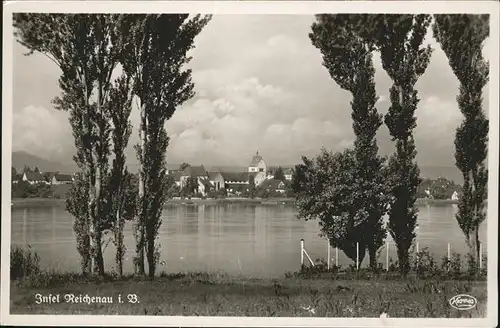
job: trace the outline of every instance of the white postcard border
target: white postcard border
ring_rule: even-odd
[[[76,325],[105,326],[109,325],[132,326],[173,326],[270,327],[287,326],[291,327],[374,326],[428,326],[439,327],[446,326],[461,327],[496,326],[498,322],[498,285],[497,258],[492,254],[497,254],[498,244],[498,200],[499,96],[496,90],[500,90],[499,81],[499,3],[495,1],[169,1],[12,1],[3,3],[3,62],[2,159],[2,181],[11,181],[11,171],[13,84],[13,45],[12,12],[85,12],[89,13],[106,12],[122,13],[145,12],[188,12],[220,14],[308,14],[337,12],[354,13],[490,13],[490,36],[492,43],[490,58],[490,82],[489,116],[490,122],[488,165],[489,169],[488,202],[488,230],[487,235],[489,255],[488,259],[488,294],[487,317],[479,319],[371,318],[301,318],[230,317],[134,316],[74,315],[9,315],[10,299],[9,265],[11,236],[11,183],[2,183],[1,278],[3,282],[1,290],[1,323],[11,325]]]

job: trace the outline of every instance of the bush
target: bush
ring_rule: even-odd
[[[35,275],[41,272],[39,263],[40,259],[39,255],[35,252],[31,250],[31,246],[28,246],[28,249],[26,250],[20,247],[15,247],[11,248],[10,273],[10,279],[13,280],[21,279]]]
[[[441,273],[437,265],[437,262],[432,255],[427,246],[420,251],[416,253],[411,264],[412,269],[416,273],[418,277],[428,277],[438,275]]]

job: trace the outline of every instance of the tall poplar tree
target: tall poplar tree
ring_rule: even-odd
[[[139,274],[145,274],[144,251],[146,250],[148,265],[148,273],[151,278],[155,275],[158,252],[155,242],[161,222],[161,214],[166,192],[166,152],[169,140],[165,126],[166,122],[180,105],[194,96],[191,70],[184,67],[191,59],[186,53],[193,48],[194,39],[208,22],[211,17],[197,15],[190,18],[188,14],[149,14],[145,15],[131,15],[127,18],[129,26],[127,29],[132,38],[130,56],[123,62],[124,68],[133,78],[133,92],[136,97],[140,114],[139,143],[136,147],[139,164],[139,188],[136,229],[136,253],[135,263]]]
[[[61,70],[59,84],[62,94],[54,100],[55,108],[70,112],[70,121],[77,150],[74,160],[82,171],[79,182],[75,186],[72,195],[76,197],[67,201],[68,208],[79,222],[74,224],[78,240],[89,241],[89,261],[84,260],[84,272],[98,271],[99,275],[104,275],[104,262],[102,252],[102,243],[103,231],[109,226],[104,212],[105,202],[103,183],[108,173],[108,161],[110,153],[110,123],[106,111],[110,92],[114,87],[111,77],[119,61],[122,51],[122,39],[123,33],[120,14],[67,14],[19,13],[14,15],[14,26],[18,41],[30,50],[29,54],[36,52],[42,53],[52,60]]]
[[[416,236],[415,231],[418,211],[415,205],[417,189],[421,181],[419,169],[415,159],[417,153],[412,130],[416,127],[416,118],[414,114],[419,101],[415,87],[417,80],[425,71],[428,65],[432,51],[431,47],[422,45],[428,29],[431,19],[430,15],[389,14],[371,15],[372,24],[367,25],[368,29],[367,37],[373,37],[381,56],[383,68],[392,80],[393,84],[390,89],[390,97],[391,105],[384,119],[392,138],[396,143],[396,152],[390,157],[389,165],[392,199],[389,212],[389,230],[396,244],[400,271],[405,276],[409,270],[409,250]]]
[[[320,49],[323,55],[323,64],[328,70],[333,80],[343,89],[349,91],[352,95],[351,107],[354,133],[356,137],[354,144],[354,166],[356,179],[351,182],[355,185],[353,192],[349,197],[354,210],[350,219],[355,221],[351,224],[358,232],[360,247],[367,248],[369,255],[371,268],[376,267],[376,255],[377,251],[383,243],[386,233],[383,223],[383,216],[386,212],[387,202],[387,192],[383,174],[383,167],[384,159],[379,156],[376,134],[382,123],[382,115],[378,113],[375,105],[378,99],[375,89],[373,60],[372,53],[375,48],[371,39],[363,37],[367,16],[358,14],[324,14],[316,16],[316,21],[313,25],[310,37],[314,46]]]
[[[479,227],[486,217],[485,211],[488,187],[488,169],[486,168],[489,121],[482,110],[483,90],[489,79],[489,70],[488,63],[482,55],[482,49],[485,41],[489,34],[489,15],[457,14],[450,15],[435,15],[433,27],[434,36],[447,56],[451,67],[460,84],[459,93],[457,97],[458,106],[464,117],[463,121],[457,129],[455,137],[455,155],[456,165],[461,172],[464,180],[461,197],[459,198],[458,209],[456,219],[465,236],[472,257],[476,262],[480,253]]]
[[[109,103],[106,109],[111,122],[113,151],[114,156],[110,173],[107,180],[107,203],[106,214],[109,215],[109,222],[112,222],[113,238],[116,249],[115,261],[117,272],[120,277],[123,275],[123,259],[126,249],[125,249],[123,232],[125,221],[134,219],[136,211],[136,196],[132,182],[132,178],[126,167],[126,161],[125,150],[128,144],[132,129],[129,119],[132,107],[132,83],[131,76],[124,74],[115,80],[116,87],[111,90],[109,97]],[[123,56],[127,56],[126,51]]]

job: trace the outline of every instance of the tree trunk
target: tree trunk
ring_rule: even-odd
[[[469,253],[473,260],[473,262],[476,267],[477,268],[479,264],[478,259],[479,261],[479,240],[478,229],[477,227],[473,227],[472,229],[471,227],[470,233],[467,239],[467,243],[469,247]]]
[[[120,217],[120,208],[118,208],[116,212],[116,220],[115,224],[116,226],[115,230],[116,250],[116,263],[118,274],[120,278],[123,276],[123,226]],[[116,200],[119,201],[121,200]]]
[[[154,236],[152,232],[153,231],[148,231],[147,238],[147,248],[148,268],[148,275],[151,280],[155,279],[154,278],[156,266],[155,257],[155,251]]]
[[[104,259],[103,259],[101,243],[102,239],[102,233],[99,222],[102,218],[101,207],[101,199],[102,177],[102,168],[101,166],[103,161],[101,157],[103,156],[101,148],[100,152],[98,147],[102,147],[102,144],[96,145],[96,153],[95,181],[95,199],[94,204],[95,212],[95,225],[98,226],[93,228],[96,229],[96,239],[94,244],[96,248],[96,257],[98,272],[99,276],[104,276]],[[99,83],[97,90],[97,112],[100,120],[102,114],[101,111],[101,86]],[[99,137],[101,144],[102,142],[102,135],[103,131],[99,131]]]
[[[145,234],[146,212],[145,186],[144,175],[144,154],[146,146],[146,121],[145,104],[141,104],[140,111],[140,115],[141,123],[139,128],[140,146],[139,177],[138,175],[139,184],[138,193],[139,203],[137,235],[137,248],[138,274],[144,275],[145,273],[144,253],[145,243]]]
[[[403,277],[407,276],[410,270],[409,255],[409,247],[406,242],[402,243],[401,242],[397,242],[397,252],[399,265],[399,269],[400,273]]]
[[[372,245],[371,244],[368,248],[369,258],[369,265],[371,269],[375,271],[377,268],[377,257],[376,255],[377,249]]]

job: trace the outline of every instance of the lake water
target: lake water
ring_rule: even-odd
[[[161,260],[166,263],[157,270],[170,272],[189,271],[211,271],[222,270],[229,273],[250,276],[272,277],[281,276],[287,271],[297,271],[300,266],[300,238],[305,239],[305,248],[312,259],[327,258],[327,240],[318,236],[320,226],[314,221],[304,222],[296,218],[296,208],[291,205],[252,205],[248,204],[184,205],[167,205],[163,212],[163,221],[159,235],[161,246]],[[79,271],[80,261],[76,250],[72,217],[64,210],[64,204],[31,204],[14,206],[12,210],[12,244],[23,246],[29,245],[40,254],[42,267],[66,271]],[[439,258],[445,255],[450,242],[452,251],[463,253],[467,250],[463,235],[454,217],[457,209],[454,205],[424,205],[419,208],[417,238],[420,249],[427,247]],[[125,228],[125,241],[127,248],[124,267],[125,271],[133,272],[132,258],[135,253],[134,239],[132,233],[132,223],[128,223]],[[104,253],[107,271],[114,268],[114,246],[110,242]],[[484,245],[483,250],[486,251],[486,221],[480,228],[480,238]],[[351,263],[340,250],[337,255],[339,264],[347,264]],[[391,243],[389,249],[390,258],[397,259],[395,245]],[[385,245],[381,252],[380,262],[385,263]],[[331,249],[332,265],[336,260],[336,251]],[[369,264],[366,257],[362,265]]]

